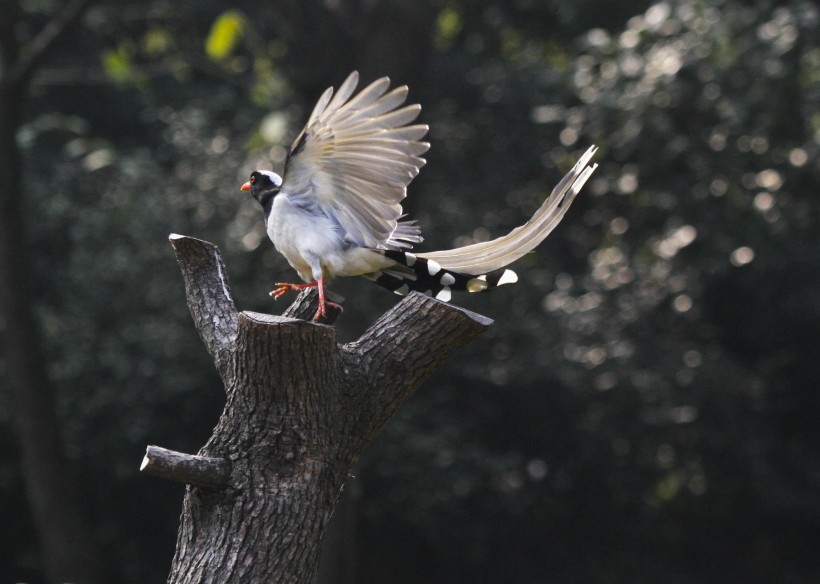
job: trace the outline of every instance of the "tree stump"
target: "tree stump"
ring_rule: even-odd
[[[141,471],[187,484],[175,556],[168,582],[173,584],[262,582],[280,584],[308,584],[315,581],[323,535],[351,468],[361,453],[418,386],[459,349],[493,324],[490,319],[417,293],[410,294],[373,324],[356,342],[337,344],[334,327],[303,320],[312,316],[318,304],[316,290],[305,290],[282,316],[237,311],[229,291],[227,274],[218,249],[208,242],[177,235],[170,237],[184,279],[188,304],[199,333],[215,363],[226,390],[226,407],[208,443],[194,456],[149,446]],[[327,315],[329,324],[339,315],[337,310]]]

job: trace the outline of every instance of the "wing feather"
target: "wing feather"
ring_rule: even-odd
[[[324,112],[334,92],[333,87],[328,87],[317,102],[310,116],[306,127],[309,126],[318,119],[320,115]]]
[[[406,188],[426,162],[421,156],[430,148],[428,143],[420,141],[427,134],[428,126],[421,124],[409,125],[419,116],[420,105],[403,106],[409,90],[404,86],[389,90],[389,78],[378,79],[354,95],[359,75],[353,71],[335,93],[331,87],[323,93],[313,110],[305,127],[293,145],[285,169],[282,190],[284,194],[311,198],[322,210],[335,218],[353,241],[364,246],[382,248],[396,244],[393,240],[402,211],[401,202],[406,195]]]
[[[390,81],[388,77],[382,77],[369,85],[362,90],[345,105],[346,111],[354,111],[362,109],[383,95],[389,86]],[[351,76],[357,74],[355,71]]]
[[[348,76],[339,88],[332,100],[331,100],[323,111],[323,115],[319,119],[326,119],[325,114],[331,115],[341,107],[350,97],[358,84],[359,79],[358,72],[354,71]]]

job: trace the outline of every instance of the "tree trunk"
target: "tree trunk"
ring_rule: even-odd
[[[315,582],[323,534],[351,468],[363,450],[417,387],[442,363],[491,324],[491,320],[419,294],[410,295],[382,317],[357,341],[339,346],[334,328],[293,317],[312,315],[315,310],[316,291],[305,291],[283,317],[235,310],[218,250],[208,242],[177,236],[171,237],[185,281],[188,302],[196,325],[222,377],[227,393],[227,404],[210,440],[193,459],[207,465],[206,460],[228,461],[231,470],[225,488],[202,486],[210,483],[200,481],[187,487],[170,584],[254,582],[303,584]],[[181,471],[177,480],[191,483]]]
[[[85,584],[102,582],[100,563],[93,537],[81,514],[76,479],[67,470],[55,408],[53,386],[46,374],[46,361],[33,310],[25,220],[22,209],[20,159],[16,136],[20,121],[20,110],[28,79],[62,31],[80,16],[83,6],[75,2],[36,37],[22,59],[14,37],[14,27],[18,10],[17,3],[10,0],[0,0],[0,94],[0,283],[0,331],[5,349],[6,379],[10,392],[26,490],[35,526],[41,542],[44,570],[50,582],[57,584],[69,581]]]

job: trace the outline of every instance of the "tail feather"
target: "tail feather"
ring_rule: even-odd
[[[423,238],[421,235],[421,231],[415,220],[408,220],[398,222],[385,247],[388,249],[393,249],[412,248],[414,244],[422,242]]]
[[[506,267],[533,249],[544,240],[561,220],[580,190],[597,166],[588,164],[598,148],[592,145],[558,184],[550,195],[527,223],[513,230],[505,236],[489,241],[450,250],[414,254],[402,249],[422,240],[417,225],[413,222],[400,222],[389,243],[388,249],[375,250],[396,264],[364,276],[401,296],[416,290],[444,301],[450,301],[452,291],[480,292],[517,281],[517,274]]]
[[[395,261],[396,265],[365,276],[378,284],[400,295],[404,295],[412,291],[417,291],[448,302],[452,291],[480,292],[517,281],[517,275],[512,270],[500,268],[485,274],[475,275],[460,273],[442,268],[437,262],[406,251],[398,250],[378,250],[389,259]]]
[[[527,223],[514,229],[508,234],[493,240],[474,244],[455,249],[418,254],[418,257],[437,262],[444,269],[471,275],[480,275],[505,267],[532,250],[546,238],[562,219],[576,196],[598,164],[589,165],[590,160],[597,150],[596,146],[591,146],[568,173],[562,179],[541,206]]]

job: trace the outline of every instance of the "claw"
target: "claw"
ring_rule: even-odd
[[[300,284],[286,283],[275,283],[276,287],[269,294],[277,300],[289,292],[296,291],[300,291],[307,288],[314,287],[319,287],[319,306],[312,320],[317,321],[321,318],[327,316],[327,305],[342,310],[342,306],[326,299],[324,293],[324,282],[321,278],[316,282],[304,283]]]
[[[342,306],[339,304],[325,299],[324,303],[320,303],[319,307],[314,315],[313,320],[314,322],[318,321],[322,317],[327,317],[327,307],[329,306],[336,309],[343,310]]]
[[[327,315],[326,307],[329,305],[333,307],[341,309],[340,305],[326,299],[324,292],[324,278],[319,278],[317,282],[319,293],[319,306],[313,318],[314,322]]]
[[[277,300],[289,292],[302,290],[309,287],[314,287],[318,285],[315,281],[311,283],[300,284],[284,283],[276,283],[277,288],[268,293]]]

